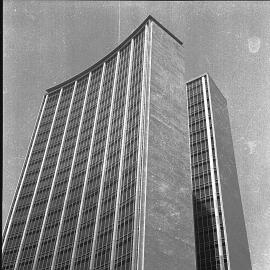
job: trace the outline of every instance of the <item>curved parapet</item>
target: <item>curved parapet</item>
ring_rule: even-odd
[[[115,55],[124,47],[125,47],[127,43],[143,29],[146,24],[152,21],[161,28],[176,41],[181,45],[183,45],[183,42],[178,39],[178,38],[162,25],[154,18],[150,15],[149,15],[137,29],[136,29],[120,44],[112,51],[96,63],[90,67],[80,73],[65,81],[61,83],[46,90],[48,94],[74,81],[88,73],[94,70]]]

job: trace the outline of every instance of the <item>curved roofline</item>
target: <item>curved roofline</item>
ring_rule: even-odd
[[[131,34],[114,49],[105,56],[100,60],[85,70],[76,75],[75,75],[69,79],[68,79],[63,82],[52,87],[47,89],[45,92],[50,93],[58,89],[63,87],[65,85],[70,83],[86,74],[97,67],[107,59],[108,59],[112,56],[118,51],[134,36],[142,29],[144,25],[146,25],[148,21],[152,21],[154,22],[168,34],[182,46],[183,46],[183,42],[182,42],[174,35],[154,18],[150,15],[131,33]]]

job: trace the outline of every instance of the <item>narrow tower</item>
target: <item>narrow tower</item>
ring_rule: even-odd
[[[230,126],[229,117],[226,100],[208,74],[204,74],[188,82],[187,83],[190,141],[192,177],[194,220],[196,251],[196,258],[197,270],[251,270],[251,264],[246,231],[239,187]]]

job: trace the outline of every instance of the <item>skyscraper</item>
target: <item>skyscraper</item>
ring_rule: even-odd
[[[134,32],[113,51],[93,66],[72,78],[46,91],[41,107],[4,232],[3,243],[3,269],[37,269],[41,270],[50,269],[56,270],[65,269],[147,269],[151,270],[178,269],[186,270],[195,269],[195,250],[193,222],[187,105],[184,78],[184,66],[182,42],[151,17],[148,17]]]
[[[188,82],[186,86],[184,80],[184,63],[182,42],[153,18],[149,16],[135,31],[114,50],[93,66],[63,83],[46,90],[4,232],[3,243],[3,269],[28,270],[32,269],[45,270],[75,269],[80,270],[121,270],[179,270],[228,270],[251,269],[248,247],[239,189],[226,101],[210,77],[206,74]]]
[[[192,177],[194,217],[197,270],[224,269],[240,269],[251,270],[251,264],[247,238],[240,194],[230,126],[229,117],[226,100],[208,74],[205,74],[187,82],[189,121]]]

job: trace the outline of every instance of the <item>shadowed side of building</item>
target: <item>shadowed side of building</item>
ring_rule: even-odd
[[[218,166],[220,181],[220,188],[222,200],[224,215],[227,238],[230,268],[233,270],[236,269],[252,270],[246,230],[239,186],[237,172],[236,163],[234,153],[233,143],[230,125],[229,114],[226,101],[209,75],[208,77],[212,107],[217,157]]]

